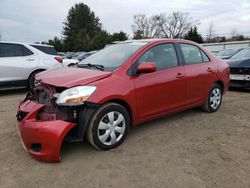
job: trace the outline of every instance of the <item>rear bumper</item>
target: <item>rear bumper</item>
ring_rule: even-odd
[[[19,121],[17,121],[17,127],[24,147],[27,152],[33,157],[39,160],[51,162],[60,162],[60,151],[63,140],[65,136],[71,128],[73,128],[76,124],[60,120],[48,121],[40,121],[36,119],[37,112],[44,106],[33,101],[27,100],[21,104],[18,108]],[[19,117],[21,113],[22,117]]]

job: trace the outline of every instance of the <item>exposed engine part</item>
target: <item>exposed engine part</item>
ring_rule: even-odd
[[[61,107],[56,105],[56,97],[54,96],[58,96],[58,94],[56,88],[52,86],[41,83],[42,84],[35,88],[27,94],[26,99],[28,99],[44,105],[44,106],[39,112],[37,115],[37,119],[41,120],[42,121],[61,120],[73,122],[77,122],[78,115],[77,117],[78,111],[77,107]]]

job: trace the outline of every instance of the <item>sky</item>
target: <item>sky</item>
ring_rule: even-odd
[[[208,29],[211,22],[213,23],[215,33],[219,35],[230,35],[234,29],[240,34],[250,35],[250,0],[177,0],[173,1],[169,0],[0,0],[0,31],[1,39],[6,41],[37,42],[46,41],[57,36],[61,37],[63,23],[67,15],[68,11],[75,3],[82,2],[88,5],[95,14],[99,17],[104,29],[111,33],[116,32],[123,31],[127,33],[132,37],[132,31],[131,26],[133,23],[133,15],[138,14],[146,14],[147,16],[151,16],[155,14],[164,13],[169,14],[173,12],[178,11],[189,13],[194,20],[199,20],[199,32],[204,36],[208,34]]]

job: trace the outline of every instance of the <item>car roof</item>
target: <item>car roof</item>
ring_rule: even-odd
[[[55,46],[44,44],[37,44],[35,43],[31,44],[33,43],[28,43],[28,45],[42,46],[45,47],[53,47]]]
[[[138,42],[147,43],[162,42],[160,41],[165,42],[179,42],[192,43],[196,43],[194,42],[189,40],[177,39],[162,38],[160,39],[156,38],[154,39],[143,39],[133,40],[117,41],[112,42],[111,44],[118,44],[127,43]]]
[[[31,43],[19,42],[7,41],[0,41],[0,43],[4,43],[15,44],[30,45],[42,46],[47,47],[52,47],[54,46],[45,44]]]

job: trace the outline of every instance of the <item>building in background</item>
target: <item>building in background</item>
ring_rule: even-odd
[[[250,47],[250,40],[245,40],[247,41],[237,41],[229,42],[213,43],[207,43],[201,44],[208,49],[213,53],[216,53],[222,50],[227,49],[234,49],[245,48]]]

